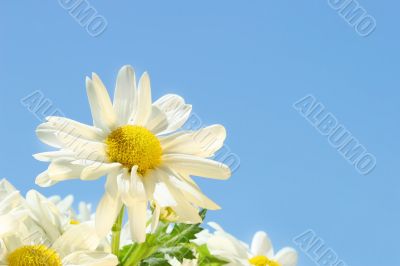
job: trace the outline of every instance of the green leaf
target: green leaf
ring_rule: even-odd
[[[203,228],[201,228],[200,224],[175,224],[175,225],[171,233],[167,235],[166,234],[162,240],[163,241],[165,241],[163,245],[172,246],[180,244],[189,243],[191,239],[192,240],[196,239],[196,234],[197,234],[203,230]],[[204,220],[207,210],[202,210],[199,214],[202,218]]]
[[[147,235],[146,242],[141,244],[134,244],[123,247],[119,253],[119,259],[122,266],[134,266],[138,265],[145,266],[151,265],[162,266],[168,266],[169,264],[166,258],[169,257],[174,257],[181,262],[185,259],[195,259],[196,257],[194,253],[195,249],[189,241],[196,239],[195,235],[203,230],[199,224],[175,224],[171,232],[169,234],[168,231],[169,223],[160,222],[160,224],[155,233]],[[202,210],[199,214],[202,218],[204,220],[206,214],[206,210]]]
[[[216,257],[211,254],[207,246],[208,245],[203,244],[205,245],[197,246],[197,251],[199,256],[198,261],[198,265],[201,266],[219,266],[228,264],[229,262]]]
[[[171,266],[171,264],[164,258],[152,258],[154,257],[143,260],[140,264],[140,266]]]
[[[137,244],[132,244],[130,245],[124,246],[124,247],[120,249],[119,254],[119,261],[121,262],[125,260],[125,259],[129,254],[130,250],[136,249],[134,248],[138,246]]]
[[[193,250],[187,246],[181,245],[177,246],[165,248],[160,248],[155,255],[156,256],[160,256],[165,258],[168,254],[169,257],[174,257],[182,263],[184,259],[188,259],[191,260],[196,258]]]

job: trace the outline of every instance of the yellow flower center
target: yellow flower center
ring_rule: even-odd
[[[58,254],[53,250],[42,245],[34,245],[32,246],[24,246],[14,251],[8,255],[7,260],[9,266],[62,266],[61,260]]]
[[[71,225],[77,225],[81,223],[77,220],[71,219],[70,222]]]
[[[160,220],[163,221],[174,222],[178,220],[178,217],[175,211],[170,207],[164,207],[166,208],[161,208],[160,216]]]
[[[251,265],[260,266],[282,266],[279,263],[271,260],[268,257],[264,256],[256,256],[252,258],[249,261]]]
[[[106,140],[107,149],[106,151],[110,161],[120,163],[125,167],[129,169],[136,165],[138,166],[138,173],[144,176],[147,170],[155,168],[161,164],[162,148],[159,139],[151,132],[147,129],[141,126],[126,125],[118,128],[109,135]]]

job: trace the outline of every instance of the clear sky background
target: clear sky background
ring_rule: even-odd
[[[288,245],[295,246],[291,239],[310,228],[349,266],[400,265],[398,251],[400,232],[399,118],[400,114],[399,35],[399,2],[360,0],[360,4],[377,20],[376,30],[369,37],[362,37],[324,0],[290,1],[286,0],[274,1],[259,0],[249,1],[89,1],[109,23],[103,34],[94,39],[56,0],[30,1],[0,1],[0,176],[7,178],[25,193],[33,187],[47,195],[59,194],[64,196],[73,193],[77,201],[84,200],[96,204],[103,192],[103,182],[64,182],[46,190],[34,186],[34,177],[48,166],[34,160],[31,155],[49,149],[35,137],[34,130],[40,122],[20,103],[20,99],[38,89],[70,118],[87,123],[92,122],[86,97],[84,78],[93,71],[99,74],[112,93],[118,68],[131,63],[140,74],[147,69],[151,75],[154,99],[166,93],[177,93],[193,104],[195,113],[207,124],[223,123],[228,131],[227,146],[242,159],[240,167],[229,181],[199,181],[204,191],[222,206],[224,210],[210,213],[209,220],[216,220],[228,231],[248,242],[256,230],[268,231],[277,249]],[[308,94],[313,94],[377,159],[376,169],[367,176],[360,175],[317,130],[292,107],[293,103]],[[300,266],[313,265],[313,261],[300,250]]]

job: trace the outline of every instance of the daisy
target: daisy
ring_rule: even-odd
[[[73,225],[69,223],[68,217],[63,215],[51,201],[36,191],[32,190],[27,193],[26,199],[19,194],[19,193],[6,179],[0,181],[0,222],[0,266],[41,266],[45,265],[58,266],[94,265],[105,266],[117,265],[118,261],[115,256],[105,252],[101,252],[96,250],[100,242],[93,225],[89,223],[84,223],[77,225]],[[2,220],[5,216],[6,220]]]
[[[48,199],[36,191],[32,190],[28,192],[25,198],[16,190],[14,186],[5,179],[0,181],[0,214],[7,214],[9,223],[10,222],[14,221],[13,227],[17,226],[21,228],[29,229],[35,226],[35,230],[44,232],[52,240],[58,238],[66,229],[70,224],[68,217],[61,215],[55,205],[51,203]],[[18,224],[19,220],[23,223]]]
[[[92,211],[92,207],[90,203],[83,202],[79,202],[78,211],[73,208],[74,197],[71,195],[66,196],[65,198],[61,198],[60,196],[56,195],[49,198],[50,201],[55,204],[60,212],[68,217],[69,217],[69,224],[78,224],[88,222],[93,222],[95,215]],[[106,237],[102,238],[100,243],[97,249],[98,251],[111,252],[111,235],[107,235]],[[124,242],[126,245],[131,243],[132,241],[128,242],[130,243]]]
[[[12,185],[3,178],[0,182],[0,222],[1,220],[0,227],[0,238],[10,232],[16,229],[17,225],[17,221],[21,220],[27,213],[25,209],[22,206],[23,200],[21,196],[18,191],[16,191]]]
[[[159,212],[159,208],[170,207],[183,223],[201,223],[201,218],[198,214],[198,207],[215,210],[220,207],[204,195],[191,177],[192,175],[218,179],[227,179],[232,174],[228,166],[210,159],[222,146],[227,134],[223,126],[215,125],[195,131],[179,131],[190,115],[191,108],[180,96],[168,94],[152,103],[150,80],[147,72],[142,75],[136,88],[136,79],[132,67],[124,66],[118,73],[113,103],[101,79],[95,74],[85,80],[94,126],[89,126],[63,117],[48,117],[47,122],[40,125],[37,130],[38,137],[45,143],[60,150],[33,155],[39,160],[50,162],[48,169],[37,177],[36,184],[43,186],[50,186],[61,181],[76,178],[84,180],[94,180],[106,175],[105,193],[97,207],[96,216],[96,228],[99,235],[104,236],[110,231],[117,217],[122,216],[122,208],[126,205],[133,241],[144,242],[146,235],[146,212],[149,201],[155,202],[155,217]],[[157,222],[157,216],[153,222]]]
[[[61,213],[63,213],[71,217],[72,222],[75,223],[85,222],[94,220],[94,213],[92,213],[92,204],[81,201],[78,206],[78,211],[75,211],[73,207],[74,197],[71,195],[66,196],[65,198],[61,198],[60,196],[56,195],[53,196],[48,199],[55,204]]]
[[[113,266],[119,263],[117,257],[108,253],[95,251],[99,243],[99,239],[93,226],[87,223],[84,223],[71,227],[53,242],[44,242],[43,239],[48,239],[48,235],[42,235],[38,231],[34,231],[34,228],[29,232],[22,233],[18,231],[11,232],[8,236],[3,238],[1,241],[0,266],[41,266],[45,265],[58,266],[75,266],[82,265]]]
[[[294,249],[287,247],[282,249],[275,254],[272,244],[268,236],[265,232],[257,232],[254,236],[250,247],[224,231],[218,224],[214,223],[208,223],[215,231],[214,233],[210,233],[207,229],[197,235],[197,239],[193,242],[199,245],[206,244],[208,247],[212,255],[219,257],[230,262],[228,265],[233,266],[245,265],[250,266],[250,265],[257,266],[296,266],[298,258],[297,253]]]

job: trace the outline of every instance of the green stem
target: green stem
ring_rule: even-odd
[[[112,241],[111,243],[112,253],[117,256],[119,255],[120,243],[120,237],[122,228],[122,224],[124,215],[124,206],[123,206],[112,228]]]
[[[146,257],[142,257],[147,254],[149,252],[148,247],[145,243],[141,243],[143,244],[132,244],[128,251],[126,253],[124,257],[122,258],[121,265],[125,265],[129,266],[130,265],[135,265],[132,263],[136,263],[137,259],[139,261]],[[147,227],[151,224],[152,220],[150,219],[149,219],[146,224],[146,228]],[[146,242],[150,241],[147,237]]]
[[[147,258],[157,251],[158,247],[159,246],[149,246],[145,243],[137,246],[136,247],[127,259],[123,265],[128,266],[137,266],[143,260]]]

